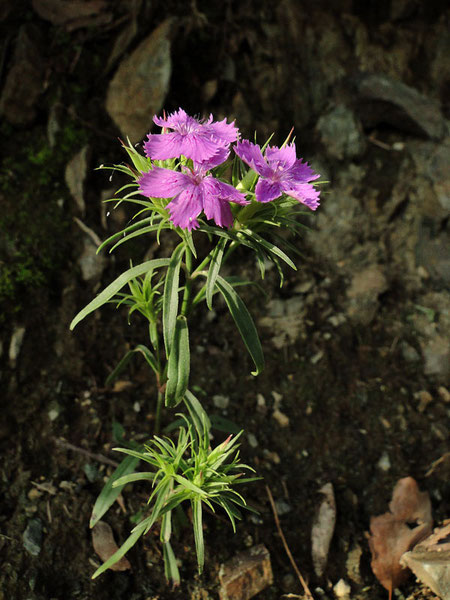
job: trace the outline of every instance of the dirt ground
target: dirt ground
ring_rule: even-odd
[[[257,596],[261,600],[302,597],[302,588],[292,568],[275,525],[266,487],[271,489],[290,551],[316,599],[336,598],[332,588],[341,578],[350,583],[353,600],[382,600],[388,596],[371,572],[368,536],[370,517],[385,512],[397,479],[410,475],[430,494],[435,524],[450,517],[449,406],[443,379],[425,374],[422,360],[410,360],[404,347],[421,355],[412,323],[418,315],[433,322],[435,316],[417,303],[418,289],[401,284],[398,262],[383,264],[389,285],[379,292],[370,318],[355,321],[348,314],[349,274],[314,244],[316,219],[307,220],[312,231],[296,242],[302,253],[296,272],[285,269],[285,282],[281,290],[275,269],[269,269],[261,285],[267,297],[255,288],[244,289],[243,296],[260,332],[267,367],[257,379],[250,374],[252,366],[225,306],[217,301],[212,314],[200,308],[191,327],[191,385],[209,413],[244,431],[241,456],[264,479],[245,487],[244,495],[259,515],[246,514],[235,535],[223,515],[205,514],[206,568],[202,577],[197,575],[192,529],[180,526],[173,545],[180,564],[181,586],[173,590],[166,584],[157,527],[128,553],[132,571],[108,572],[92,582],[91,575],[100,562],[93,549],[88,524],[93,505],[116,459],[114,429],[120,423],[127,438],[143,442],[151,436],[155,413],[155,381],[139,357],[125,370],[117,387],[105,387],[105,380],[126,350],[141,342],[143,323],[137,316],[127,326],[125,312],[108,305],[69,332],[71,318],[128,264],[125,252],[106,259],[97,277],[85,280],[79,258],[85,249],[84,236],[72,218],[80,214],[64,183],[64,170],[73,152],[88,143],[92,152],[85,184],[86,209],[82,221],[104,238],[128,216],[123,214],[103,228],[105,211],[99,199],[111,185],[105,172],[93,173],[95,165],[121,161],[117,132],[104,112],[102,91],[106,78],[93,82],[88,66],[98,70],[110,52],[117,29],[79,30],[75,33],[39,20],[34,12],[23,8],[1,16],[2,31],[30,22],[53,41],[45,56],[50,85],[37,103],[32,123],[1,122],[2,133],[9,145],[2,166],[2,279],[0,287],[2,304],[0,368],[2,415],[0,422],[0,600],[205,600],[218,598],[220,565],[241,551],[262,542],[270,552],[274,581]],[[330,481],[336,496],[337,519],[324,577],[315,576],[311,556],[311,527],[321,502],[320,488]],[[119,542],[125,540],[136,518],[145,510],[148,491],[143,483],[126,487],[121,504],[115,504],[105,517]],[[61,102],[71,107],[60,116],[59,151],[48,150],[48,113]],[[251,256],[240,250],[228,267],[230,274],[256,279],[260,276]],[[158,248],[153,239],[132,247],[134,258],[166,256],[171,239]],[[411,576],[397,598],[428,600],[436,598]],[[169,104],[178,104],[190,70],[173,77]],[[173,52],[182,63],[184,46],[194,53],[194,37],[186,26]],[[446,294],[446,281],[423,277],[421,293]],[[220,82],[221,109],[233,95],[227,79]],[[5,271],[13,258],[20,275],[12,287]],[[382,150],[370,146],[366,164],[376,164]],[[198,30],[200,38],[199,48],[209,48],[208,28]],[[391,190],[394,173],[387,174],[382,191]],[[220,443],[227,434],[215,429],[213,444]],[[331,183],[326,189],[328,203],[336,193]],[[404,204],[396,206],[395,218],[402,219]],[[162,425],[168,425],[174,416],[165,411]],[[141,8],[148,23],[154,12]],[[189,105],[199,100],[198,92],[192,92]],[[202,106],[214,109],[218,97]]]

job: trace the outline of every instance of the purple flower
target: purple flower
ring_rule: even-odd
[[[294,198],[314,211],[319,205],[319,193],[310,182],[321,176],[317,174],[307,164],[296,158],[295,144],[291,144],[281,148],[268,146],[264,157],[259,146],[246,140],[237,143],[234,149],[237,155],[248,165],[261,176],[255,188],[256,199],[260,202],[266,203],[276,199],[283,194]]]
[[[208,219],[213,219],[219,227],[230,227],[233,222],[233,216],[231,210],[230,201],[241,205],[248,204],[243,193],[239,192],[232,186],[217,179],[211,175],[207,175],[208,170],[222,163],[228,156],[229,152],[223,148],[212,158],[199,164],[194,163],[193,169],[185,167],[183,172],[157,167],[146,173],[139,179],[139,189],[145,196],[159,198],[172,198],[167,207],[170,214],[170,218],[174,225],[190,231],[198,227],[197,218],[203,210]]]
[[[212,114],[205,123],[187,115],[181,108],[166,118],[153,117],[153,121],[158,125],[166,129],[173,129],[171,133],[155,134],[149,134],[148,139],[144,144],[145,153],[150,158],[156,160],[164,160],[179,157],[183,155],[198,163],[211,159],[217,153],[220,148],[228,147],[230,143],[236,141],[238,134],[238,129],[234,126],[234,122],[228,124],[225,119],[219,122],[213,122]]]

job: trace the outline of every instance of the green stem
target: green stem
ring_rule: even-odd
[[[157,396],[157,402],[155,420],[154,433],[157,434],[160,432],[161,418],[161,411],[163,403],[164,395],[162,391],[161,390],[161,386],[159,381],[158,380],[157,391],[158,389]]]
[[[181,315],[186,316],[188,315],[190,308],[191,293],[193,280],[191,275],[192,271],[192,253],[190,249],[186,245],[185,256],[185,267],[186,265],[185,273],[186,279],[183,298],[181,309]]]

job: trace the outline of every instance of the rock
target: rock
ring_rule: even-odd
[[[84,146],[78,153],[74,155],[67,165],[65,171],[65,180],[73,199],[75,200],[79,212],[83,217],[86,209],[84,198],[84,182],[86,177],[87,167],[87,159],[89,148],[89,146]]]
[[[218,395],[214,395],[213,398],[213,403],[215,407],[221,409],[225,409],[228,407],[229,403],[230,400],[228,396]]]
[[[0,99],[0,114],[13,124],[24,125],[33,121],[36,113],[35,104],[43,90],[44,61],[41,55],[41,43],[39,31],[31,25],[23,25],[19,30],[11,62],[12,65],[8,72]]]
[[[219,594],[220,600],[248,600],[272,584],[273,578],[269,552],[264,545],[260,544],[251,548],[247,551],[238,554],[226,563],[221,565],[219,573],[220,587]]]
[[[364,152],[366,145],[361,125],[351,110],[342,105],[338,105],[326,114],[321,116],[317,124],[316,129],[327,154],[333,158],[341,160],[348,158],[353,158],[359,156]]]
[[[315,574],[319,577],[323,575],[327,562],[329,549],[336,521],[336,506],[333,485],[327,482],[319,491],[324,497],[316,514],[313,524],[311,534],[312,557]]]
[[[140,44],[133,53],[122,61],[108,88],[106,102],[106,109],[118,127],[125,138],[129,137],[132,143],[140,142],[152,126],[152,115],[159,113],[165,100],[168,89],[172,69],[170,51],[171,45],[169,37],[173,20],[168,18]]]
[[[418,579],[432,590],[436,594],[444,600],[450,599],[450,522],[447,525],[440,528],[435,529],[433,534],[415,546],[413,550],[405,553],[401,559],[401,564],[411,569]]]
[[[434,376],[440,381],[446,382],[450,376],[450,343],[449,339],[438,334],[436,334],[423,345],[422,352],[425,360],[424,371],[426,375]]]
[[[43,525],[39,518],[34,518],[29,521],[27,526],[22,536],[23,540],[23,544],[26,550],[33,556],[38,556],[41,550],[43,533]]]
[[[350,598],[351,587],[350,586],[344,579],[341,579],[334,585],[333,590],[336,597],[336,598],[340,598],[344,600],[346,600]]]
[[[8,356],[10,364],[13,368],[16,364],[17,359],[19,355],[25,333],[26,330],[24,326],[19,326],[15,328],[11,337]]]
[[[273,419],[277,422],[280,427],[284,428],[289,426],[290,421],[288,416],[283,413],[278,409],[274,410],[272,415]]]
[[[106,11],[107,3],[105,0],[32,0],[33,7],[37,14],[42,18],[49,21],[54,25],[63,26],[69,31],[79,28],[107,23],[111,20],[111,14]]]
[[[81,220],[74,216],[74,220],[80,228],[85,234],[83,241],[83,248],[81,253],[77,260],[77,262],[81,270],[82,277],[84,281],[94,284],[98,283],[100,279],[107,262],[107,258],[101,254],[97,254],[97,249],[101,242],[96,233],[84,224]]]
[[[354,274],[349,288],[347,294],[349,300],[348,315],[354,320],[367,325],[373,319],[378,308],[378,296],[388,289],[388,284],[385,276],[384,271],[380,265],[371,265],[365,269]]]
[[[446,129],[445,121],[436,101],[423,95],[413,88],[399,81],[381,74],[365,74],[357,83],[357,92],[359,96],[359,109],[361,120],[366,127],[372,127],[384,123],[411,134],[437,140],[443,139]]]

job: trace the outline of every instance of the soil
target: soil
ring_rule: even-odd
[[[71,218],[76,212],[63,183],[63,168],[70,156],[70,128],[83,130],[78,147],[87,140],[95,152],[95,164],[120,161],[120,146],[114,140],[116,131],[105,115],[99,82],[93,82],[89,69],[89,53],[101,42],[100,58],[108,54],[113,41],[106,29],[98,38],[91,29],[69,34],[62,29],[44,58],[53,70],[50,91],[39,101],[32,129],[4,123],[0,126],[12,146],[3,175],[2,202],[10,219],[4,230],[20,221],[21,249],[27,247],[42,275],[27,278],[2,296],[3,306],[0,382],[2,389],[0,507],[0,599],[203,600],[218,598],[220,565],[241,551],[261,542],[269,550],[275,580],[257,598],[271,600],[302,592],[275,525],[265,486],[270,488],[280,513],[280,523],[292,554],[315,598],[334,598],[332,586],[342,578],[352,585],[352,599],[381,600],[388,596],[371,571],[367,539],[370,517],[386,511],[396,480],[410,474],[431,497],[436,524],[450,516],[449,462],[439,461],[448,451],[448,406],[437,391],[441,384],[424,375],[421,363],[406,361],[399,342],[408,338],[408,325],[414,300],[405,289],[390,289],[381,295],[378,309],[368,324],[357,324],[348,319],[334,325],[329,316],[342,311],[346,283],[335,263],[316,255],[309,241],[313,232],[298,242],[303,255],[297,271],[286,271],[282,289],[273,268],[260,283],[267,297],[254,287],[241,292],[258,327],[267,365],[260,377],[251,376],[252,364],[225,306],[217,301],[211,314],[201,306],[190,328],[192,353],[191,386],[210,413],[244,429],[241,456],[264,479],[246,486],[242,493],[259,515],[245,514],[235,535],[223,515],[205,514],[206,566],[203,576],[197,575],[192,529],[180,526],[173,545],[180,564],[181,586],[172,590],[165,580],[157,527],[127,554],[132,571],[108,572],[92,582],[91,575],[100,562],[93,549],[88,524],[93,505],[113,467],[107,461],[116,461],[114,429],[120,423],[127,439],[143,441],[151,437],[155,414],[155,380],[138,357],[121,376],[120,386],[106,387],[104,381],[126,350],[143,341],[144,324],[136,315],[128,326],[125,312],[109,306],[89,317],[71,333],[67,327],[74,315],[127,265],[128,255],[123,250],[107,262],[100,281],[83,281],[77,261],[81,253],[83,234]],[[33,193],[37,175],[48,166],[25,161],[36,139],[45,138],[47,108],[59,88],[64,100],[72,90],[74,112],[63,115],[61,156],[53,159],[50,180],[38,182],[39,205]],[[311,527],[321,501],[320,488],[330,481],[334,487],[338,516],[323,578],[315,576],[311,556]],[[148,491],[144,483],[126,487],[121,504],[115,504],[105,517],[119,542],[125,540],[136,516],[145,510]],[[279,345],[273,328],[267,326],[273,299],[287,303],[301,298],[302,314],[297,333]],[[87,174],[87,210],[82,222],[100,232],[99,197],[109,183],[104,173]],[[252,257],[243,251],[235,255],[229,272],[251,279],[260,277]],[[171,240],[156,248],[153,241],[132,247],[134,258],[166,256]],[[411,577],[401,591],[405,598],[427,600],[435,597]],[[68,76],[66,66],[74,57],[72,50],[61,54],[62,41],[73,38],[86,49]],[[47,35],[50,25],[24,9],[2,23],[19,25],[25,16]],[[11,336],[19,325],[26,329],[16,361],[7,356]],[[35,537],[39,552],[33,555],[24,547],[24,533],[31,525],[43,531]],[[23,231],[36,222],[43,236],[29,250]],[[225,410],[215,407],[215,394],[230,399]],[[417,393],[426,389],[432,400],[423,407]],[[212,444],[222,442],[227,433],[215,429]],[[174,414],[164,411],[163,426],[171,424]],[[55,242],[50,253],[42,246],[49,236]],[[274,417],[275,406],[287,417],[283,423]],[[349,557],[361,554],[361,561],[349,567]],[[175,87],[170,103],[177,103],[179,89]],[[21,171],[24,160],[34,176]],[[55,216],[47,224],[42,212]],[[94,98],[83,113],[83,101]],[[58,88],[55,73],[64,78]],[[14,160],[15,177],[8,175]]]

